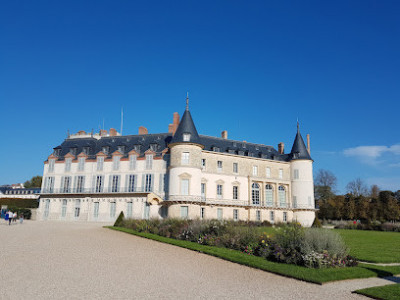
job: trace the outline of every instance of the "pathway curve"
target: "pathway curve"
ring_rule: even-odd
[[[21,225],[6,226],[1,219],[0,226],[0,282],[4,299],[155,299],[246,299],[250,298],[271,299],[367,299],[362,296],[350,293],[354,290],[372,286],[390,284],[390,280],[375,278],[359,280],[351,280],[321,285],[311,284],[243,266],[203,254],[177,247],[102,228],[102,224],[55,222],[26,222]]]

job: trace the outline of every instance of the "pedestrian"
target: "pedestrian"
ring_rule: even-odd
[[[19,217],[20,224],[22,224],[24,219],[24,218],[23,214],[20,214],[20,219]]]
[[[10,226],[14,215],[12,211],[10,210],[8,213],[8,218],[9,224]]]
[[[14,212],[13,217],[13,222],[16,223],[17,221],[17,212]]]
[[[4,220],[7,222],[9,218],[9,216],[8,212],[9,211],[5,212],[4,216]]]

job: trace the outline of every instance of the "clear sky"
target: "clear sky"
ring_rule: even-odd
[[[66,137],[67,132],[98,130],[100,126],[120,128],[120,110],[124,110],[124,134],[136,134],[140,125],[146,126],[151,133],[166,132],[174,111],[184,113],[186,91],[189,91],[191,111],[199,134],[219,136],[222,130],[228,130],[229,138],[276,146],[282,141],[289,152],[296,134],[296,118],[300,120],[303,137],[310,132],[314,171],[327,168],[338,177],[338,192],[344,192],[346,184],[357,177],[385,189],[400,190],[400,128],[399,124],[400,94],[400,1],[106,1],[1,1],[0,8],[0,184],[21,182],[42,173],[43,162]]]

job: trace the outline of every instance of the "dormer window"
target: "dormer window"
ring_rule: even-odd
[[[102,152],[107,155],[109,154],[109,147],[107,146],[103,146],[102,148]]]
[[[157,151],[158,145],[159,144],[150,144],[150,149],[155,152]]]
[[[55,157],[56,156],[60,156],[61,152],[61,149],[55,149],[54,152]]]
[[[87,155],[89,155],[89,153],[90,147],[83,147],[83,153]]]
[[[124,154],[125,148],[125,146],[118,146],[117,149],[121,154]]]
[[[189,133],[183,133],[183,141],[188,142],[190,141],[191,134]]]
[[[220,148],[218,147],[213,147],[213,151],[218,152],[220,152]]]
[[[72,155],[76,155],[77,149],[78,148],[72,147],[74,148],[70,148],[70,152]]]
[[[139,153],[140,153],[140,145],[134,145],[134,150]]]
[[[244,151],[238,151],[238,154],[244,156]]]

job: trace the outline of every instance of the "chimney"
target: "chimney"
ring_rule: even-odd
[[[107,130],[100,130],[100,136],[107,136]]]
[[[87,133],[83,130],[79,130],[81,131],[78,131],[78,135],[84,135]]]
[[[109,132],[109,136],[117,136],[117,132],[116,129],[112,128],[110,128]]]
[[[221,138],[226,139],[228,139],[228,134],[227,130],[223,130],[225,131],[222,131],[221,136]]]
[[[173,117],[173,122],[172,126],[173,125],[172,129],[173,129],[172,133],[175,134],[176,131],[180,122],[180,117],[178,113],[176,112],[174,112]]]
[[[142,126],[140,126],[139,129],[139,135],[143,135],[148,134],[148,131],[146,127]]]
[[[168,133],[173,133],[173,124],[169,124],[168,127]]]
[[[278,150],[279,154],[284,154],[284,143],[282,142],[278,144]]]
[[[310,151],[310,134],[307,134],[307,148],[309,155],[311,154]]]

